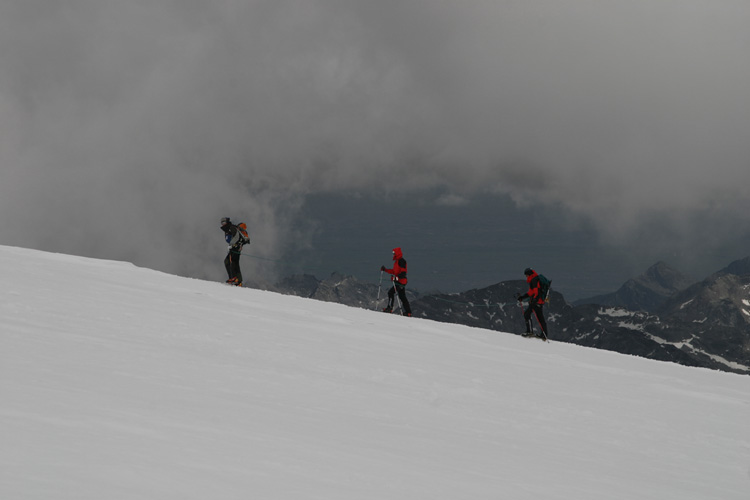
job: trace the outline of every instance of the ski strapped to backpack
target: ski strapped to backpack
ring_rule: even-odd
[[[551,284],[551,280],[550,280],[543,275],[538,273],[539,283],[539,297],[543,299],[543,303],[549,302],[549,296]]]
[[[246,223],[242,222],[237,224],[237,227],[243,244],[249,244],[250,242],[249,233],[248,235],[247,227]]]

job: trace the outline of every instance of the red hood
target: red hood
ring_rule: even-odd
[[[400,247],[397,247],[393,249],[393,260],[395,261],[400,259],[404,256]]]

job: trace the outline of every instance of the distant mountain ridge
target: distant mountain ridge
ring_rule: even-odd
[[[716,274],[732,274],[740,276],[750,274],[750,256],[733,262],[723,269],[717,272]]]
[[[697,366],[739,373],[750,373],[750,257],[734,262],[700,282],[696,282],[662,262],[658,262],[641,275],[628,281],[616,292],[570,304],[552,286],[550,303],[545,307],[551,341],[560,341],[691,366]],[[514,298],[516,293],[525,291],[527,284],[522,280],[512,280],[460,293],[419,295],[409,290],[409,297],[415,317],[519,334],[525,330],[522,309]],[[308,275],[288,277],[270,288],[281,293],[296,295],[378,311],[384,306],[388,285],[380,286],[362,282],[353,277],[334,273],[324,281]]]
[[[627,281],[615,292],[575,301],[574,305],[593,304],[598,304],[617,307],[622,307],[633,310],[641,310],[649,312],[655,312],[661,304],[669,297],[693,284],[695,280],[672,268],[663,262],[658,262],[652,266],[643,274]]]

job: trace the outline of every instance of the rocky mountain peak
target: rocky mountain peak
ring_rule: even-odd
[[[639,276],[624,283],[622,287],[613,293],[593,297],[576,301],[576,304],[599,304],[608,306],[621,307],[636,311],[638,310],[652,312],[656,310],[662,302],[679,291],[688,287],[695,281],[663,262],[657,262]]]
[[[717,274],[731,274],[739,276],[750,275],[750,256],[749,256],[731,263],[726,267],[719,271]]]
[[[684,289],[691,285],[695,281],[661,261],[648,268],[642,275],[635,278],[634,281],[642,286],[646,287],[659,294],[667,296]]]

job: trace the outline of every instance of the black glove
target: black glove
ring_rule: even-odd
[[[385,271],[386,270],[385,266],[381,266],[381,271]]]

